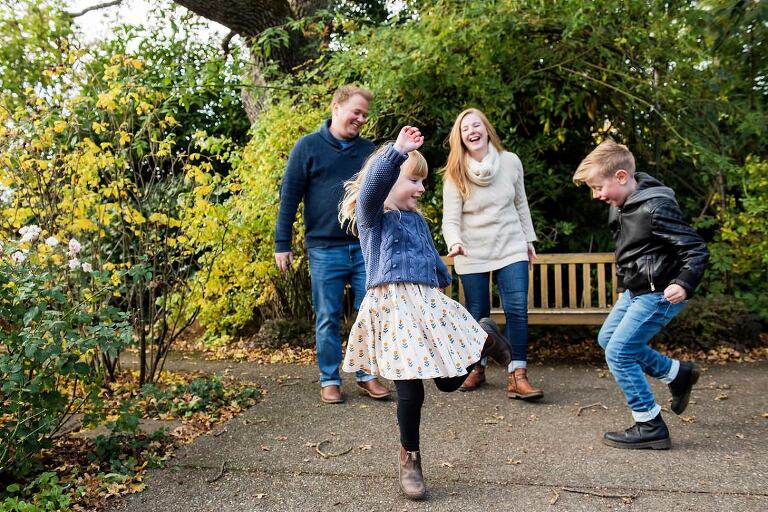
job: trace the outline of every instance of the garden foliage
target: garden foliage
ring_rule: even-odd
[[[0,252],[0,390],[0,476],[11,473],[22,474],[34,466],[33,456],[48,444],[74,414],[83,412],[83,406],[87,404],[91,409],[98,400],[98,391],[105,378],[101,363],[103,357],[116,357],[119,351],[131,343],[131,328],[127,315],[109,303],[113,289],[109,273],[94,271],[89,263],[79,261],[79,243],[72,239],[65,250],[54,236],[40,241],[34,227],[25,230],[18,244],[5,244]]]
[[[445,250],[440,232],[441,196],[440,168],[447,158],[446,138],[457,113],[470,105],[482,109],[494,124],[506,148],[519,154],[525,167],[527,192],[542,252],[611,251],[605,205],[590,200],[589,190],[572,186],[571,177],[580,160],[606,135],[628,144],[636,156],[639,170],[651,173],[675,189],[684,211],[712,245],[712,265],[702,290],[745,296],[755,312],[764,312],[765,281],[759,278],[768,268],[759,246],[768,225],[766,189],[759,184],[765,157],[766,50],[766,3],[630,1],[626,2],[437,0],[407,3],[409,7],[378,26],[349,19],[338,22],[336,43],[325,48],[320,58],[297,73],[283,77],[268,109],[262,114],[236,174],[243,188],[225,202],[246,235],[222,246],[226,255],[206,282],[201,319],[211,331],[231,331],[274,314],[270,306],[281,294],[309,295],[309,289],[293,290],[290,286],[309,282],[303,277],[293,284],[277,280],[272,259],[272,234],[279,182],[290,148],[299,136],[315,130],[328,111],[328,98],[335,87],[351,81],[367,86],[377,95],[365,135],[381,143],[394,137],[400,125],[417,124],[428,137],[423,150],[432,168],[422,206],[440,250]],[[276,311],[290,318],[305,313],[305,302]],[[302,253],[301,231],[296,228],[295,251]],[[236,272],[231,265],[236,255],[245,257]],[[306,265],[298,264],[295,271],[306,276]]]

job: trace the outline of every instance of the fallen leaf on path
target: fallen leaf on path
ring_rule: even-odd
[[[361,450],[371,450],[372,446],[373,445],[368,444],[364,444],[357,447]]]
[[[450,468],[454,468],[454,465],[448,462],[442,462],[441,466]]]
[[[744,439],[745,437],[745,435],[741,433],[737,433],[736,436],[736,437],[740,439]]]
[[[691,416],[680,416],[679,419],[685,424],[690,424],[695,422],[695,417]]]
[[[513,459],[509,458],[511,459],[507,459],[506,464],[509,465],[515,465],[522,464],[522,460],[517,460]]]
[[[721,401],[726,400],[730,397],[728,395],[724,393],[719,393],[715,398],[715,400]]]
[[[275,435],[274,440],[279,441],[284,441],[288,440],[288,437],[286,436],[276,436]]]
[[[270,448],[264,445],[260,445],[262,446],[260,447],[262,451],[270,451]]]

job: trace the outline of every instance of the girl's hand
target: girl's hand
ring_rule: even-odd
[[[406,154],[421,147],[424,141],[424,138],[420,131],[417,127],[405,126],[400,131],[393,148],[402,154]]]
[[[529,271],[532,270],[533,266],[533,262],[535,261],[537,256],[533,243],[529,242],[527,245],[528,263]]]
[[[449,251],[447,255],[449,257],[453,257],[458,255],[462,255],[466,256],[466,251],[464,247],[461,243],[454,243],[449,249]]]

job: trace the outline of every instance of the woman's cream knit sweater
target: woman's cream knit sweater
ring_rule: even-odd
[[[537,241],[531,218],[524,186],[523,169],[520,159],[514,154],[506,151],[499,154],[489,144],[489,153],[483,161],[486,165],[471,176],[470,195],[463,201],[457,188],[448,180],[444,181],[443,194],[444,204],[442,230],[448,248],[460,242],[466,250],[466,256],[457,256],[453,261],[458,274],[480,273],[497,270],[515,262],[528,260],[527,243]],[[480,164],[467,157],[471,167],[479,168]]]

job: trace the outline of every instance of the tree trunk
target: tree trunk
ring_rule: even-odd
[[[329,6],[331,0],[230,0],[226,1],[204,0],[173,0],[178,4],[203,17],[219,23],[249,41],[261,34],[265,29],[282,26],[292,18],[294,19],[310,15],[318,10]],[[304,35],[293,31],[290,35],[289,47],[273,48],[271,56],[278,64],[282,72],[290,73],[295,66],[301,64],[305,56],[300,47],[306,42]]]

